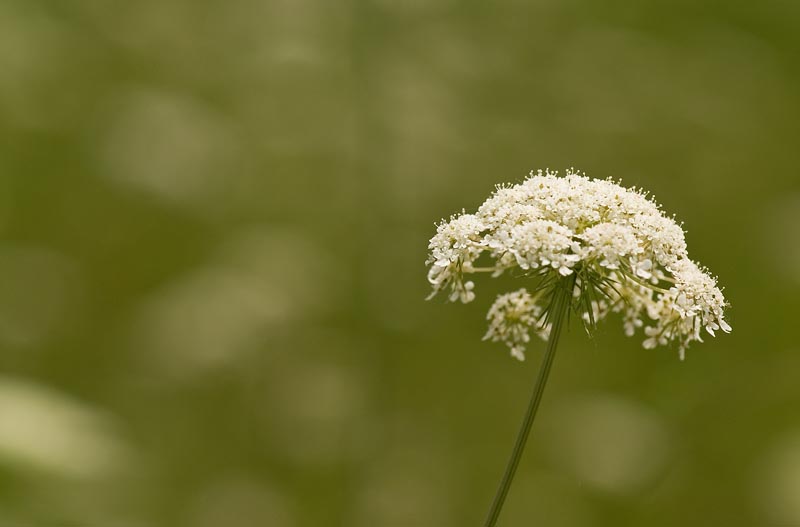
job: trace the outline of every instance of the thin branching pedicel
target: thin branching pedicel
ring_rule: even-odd
[[[441,291],[447,292],[451,301],[471,302],[475,297],[474,284],[467,276],[478,273],[490,273],[494,276],[516,269],[526,276],[528,287],[499,296],[488,312],[489,327],[485,339],[506,344],[514,357],[522,360],[532,332],[544,339],[548,337],[551,323],[549,316],[554,290],[559,278],[575,275],[570,309],[578,314],[589,332],[611,312],[622,315],[625,333],[631,337],[640,327],[645,335],[644,348],[675,345],[682,359],[690,343],[702,340],[702,330],[714,335],[716,330],[731,331],[722,314],[727,304],[715,278],[688,258],[683,229],[641,190],[624,188],[612,180],[595,180],[571,169],[561,178],[555,172],[539,170],[522,183],[512,186],[502,186],[473,214],[462,213],[440,224],[429,245],[428,278],[433,288],[432,296]],[[488,255],[491,265],[478,267],[475,261]]]

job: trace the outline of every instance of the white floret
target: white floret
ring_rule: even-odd
[[[484,339],[496,342],[502,342],[508,346],[512,356],[521,361],[524,360],[524,350],[530,339],[530,331],[533,330],[546,339],[549,332],[549,327],[539,325],[539,319],[542,313],[542,308],[535,302],[536,298],[524,289],[520,290],[498,296],[496,300],[490,308],[486,317],[489,322],[489,327]]]

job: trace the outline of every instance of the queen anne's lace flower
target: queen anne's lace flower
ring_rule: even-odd
[[[671,218],[664,215],[657,204],[639,189],[627,189],[610,180],[595,180],[570,169],[564,178],[553,172],[540,170],[518,185],[501,187],[472,214],[462,213],[439,225],[429,245],[428,278],[433,288],[432,296],[442,290],[448,291],[450,301],[470,302],[475,298],[474,283],[464,278],[468,274],[490,272],[495,276],[515,268],[532,280],[533,294],[524,289],[499,296],[488,312],[489,328],[485,339],[506,343],[513,355],[522,361],[530,330],[546,338],[548,330],[546,321],[551,288],[570,276],[573,290],[572,309],[578,312],[589,330],[612,311],[622,314],[626,336],[643,327],[645,348],[675,344],[682,358],[687,347],[692,341],[701,341],[701,329],[714,336],[716,330],[731,331],[722,313],[727,304],[715,278],[688,258],[683,229]],[[478,266],[475,262],[486,257],[492,265]]]

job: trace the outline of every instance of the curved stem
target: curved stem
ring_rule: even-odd
[[[518,466],[548,378],[555,354],[559,338],[567,311],[569,310],[574,282],[574,277],[568,278],[559,286],[555,288],[551,314],[552,318],[552,325],[545,352],[529,404],[516,440],[514,447],[487,518],[484,527],[494,527],[498,518]]]

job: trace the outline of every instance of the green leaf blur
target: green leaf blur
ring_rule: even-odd
[[[791,1],[665,2],[389,0],[140,0],[3,0],[0,4],[0,525],[108,527],[457,527],[481,524],[492,498],[526,403],[544,344],[531,345],[526,363],[511,360],[503,345],[483,342],[485,310],[509,282],[486,280],[474,304],[442,307],[439,298],[426,303],[425,251],[437,220],[480,203],[498,183],[521,181],[533,167],[575,168],[645,188],[684,223],[691,256],[718,274],[730,304],[731,334],[690,348],[685,363],[666,350],[645,350],[616,323],[601,324],[591,341],[574,320],[561,342],[545,396],[500,524],[567,527],[800,525],[800,346],[794,334],[800,288],[800,4]]]

